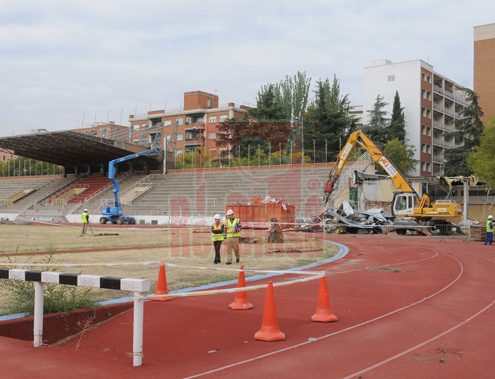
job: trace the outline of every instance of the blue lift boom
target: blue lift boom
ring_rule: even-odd
[[[152,148],[140,152],[127,155],[110,161],[108,167],[108,178],[111,182],[113,187],[114,202],[113,206],[107,206],[102,208],[100,222],[102,224],[110,223],[115,224],[135,224],[136,220],[130,216],[126,216],[123,211],[120,200],[120,185],[116,177],[117,173],[117,165],[121,163],[142,157],[153,157],[160,154],[160,148]]]

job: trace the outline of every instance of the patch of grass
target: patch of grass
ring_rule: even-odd
[[[44,284],[44,313],[68,312],[80,308],[95,307],[95,303],[91,295],[91,289],[83,289],[73,286],[50,284]],[[4,296],[5,302],[3,306],[4,310],[8,313],[27,313],[32,314],[34,309],[34,286],[32,282],[28,282],[13,280],[2,280],[0,283],[0,290]],[[43,263],[49,263],[53,260],[50,255]],[[41,268],[40,271],[49,271],[49,268]]]

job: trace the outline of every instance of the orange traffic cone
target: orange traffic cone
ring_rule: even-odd
[[[319,322],[333,322],[338,320],[338,317],[332,312],[330,304],[329,293],[326,278],[322,277],[320,280],[318,296],[317,304],[315,314],[311,317],[312,321]]]
[[[247,299],[247,291],[241,291],[235,293],[234,301],[229,304],[229,308],[235,310],[248,310],[253,308],[253,304],[249,303]],[[245,287],[246,283],[245,278],[244,266],[241,266],[238,276],[238,283],[237,288],[241,288]]]
[[[153,300],[157,300],[162,301],[169,300],[172,298],[168,296],[163,296],[168,294],[168,286],[167,282],[165,265],[164,263],[160,263],[158,276],[156,285],[155,289],[155,293],[152,297]]]
[[[272,282],[269,282],[266,291],[264,309],[262,323],[261,327],[259,331],[255,333],[254,337],[256,340],[267,341],[276,341],[285,340],[286,336],[280,329],[278,323],[276,312],[276,308],[274,296],[274,291]]]

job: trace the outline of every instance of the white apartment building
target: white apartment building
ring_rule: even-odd
[[[398,91],[404,111],[407,143],[415,148],[415,159],[418,163],[413,175],[430,176],[444,175],[445,150],[458,146],[462,143],[448,136],[449,132],[455,131],[455,124],[461,121],[463,109],[466,105],[465,94],[462,86],[434,70],[433,66],[422,60],[414,60],[394,63],[388,60],[379,60],[364,69],[364,101],[363,124],[368,123],[369,119],[368,109],[372,111],[377,95],[381,95],[387,104],[386,109],[390,118],[396,90]]]

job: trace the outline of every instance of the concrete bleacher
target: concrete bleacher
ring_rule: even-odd
[[[60,207],[66,206],[72,204],[82,204],[98,194],[99,193],[107,189],[111,186],[111,183],[105,176],[98,174],[77,179],[68,186],[67,186],[53,194],[47,201],[48,204],[54,205]]]
[[[227,204],[242,203],[247,203],[254,197],[261,197],[270,196],[296,206],[296,217],[312,217],[320,212],[324,184],[327,179],[331,165],[327,164],[316,165],[306,164],[302,166],[242,167],[238,168],[208,169],[172,170],[166,175],[150,175],[143,181],[150,188],[124,208],[128,213],[136,215],[156,215],[207,216],[219,212],[223,212]]]
[[[16,208],[24,199],[29,197],[55,179],[57,177],[51,176],[28,176],[24,177],[0,177],[0,208]]]
[[[138,183],[145,178],[145,174],[126,174],[117,178],[119,182],[121,190],[121,201],[124,205],[127,201],[132,201],[139,196],[133,192],[140,190]],[[87,208],[92,213],[97,213],[107,203],[113,202],[114,198],[113,192],[113,188],[111,185],[99,193],[83,203],[79,207],[75,209],[75,212],[80,212],[83,208]]]

